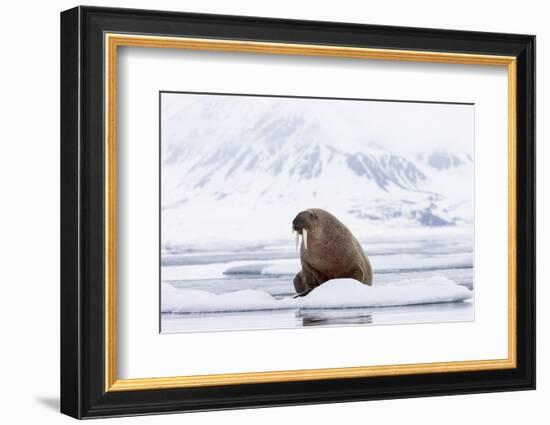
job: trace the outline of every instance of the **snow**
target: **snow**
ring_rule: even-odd
[[[421,304],[463,301],[472,298],[472,292],[466,288],[457,284],[451,280],[442,276],[435,276],[427,279],[416,279],[404,280],[379,286],[375,285],[371,286],[364,285],[352,279],[335,279],[322,285],[302,299],[300,308],[347,308],[400,306]]]
[[[286,301],[279,302],[267,292],[263,291],[249,289],[229,292],[217,295],[206,291],[183,289],[177,289],[167,284],[163,284],[161,293],[162,307],[162,312],[195,313],[266,310],[292,308],[291,298]]]
[[[443,267],[447,268],[466,267],[471,267],[473,258],[470,252],[463,253],[441,254],[429,256],[413,253],[408,253],[381,255],[373,255],[368,257],[373,268],[377,273],[398,270],[425,269],[435,269]]]
[[[437,218],[457,226],[470,225],[473,217],[473,107],[466,105],[441,105],[400,103],[327,101],[265,97],[162,94],[162,246],[166,248],[172,244],[235,241],[264,241],[287,237],[292,219],[299,211],[312,207],[326,208],[344,222],[357,237],[371,237],[376,233],[386,236],[428,227],[427,223],[440,223]],[[461,161],[450,168],[435,168],[428,162],[433,153],[455,157]]]
[[[471,267],[472,263],[472,254],[468,252],[463,253],[443,254],[429,256],[405,253],[399,254],[377,255],[370,255],[369,259],[374,270],[378,273],[400,270],[435,269],[442,267],[448,268]],[[228,267],[223,272],[224,275],[253,275],[276,276],[293,276],[301,269],[300,264],[298,259],[291,259],[257,263],[243,262],[239,262],[239,265]],[[221,269],[224,265],[216,265]]]
[[[282,276],[295,275],[300,269],[300,264],[298,259],[294,259],[290,260],[286,260],[274,261],[266,263],[249,263],[242,265],[229,267],[224,272],[225,275],[238,275],[242,274],[251,275],[278,276]]]
[[[370,307],[383,307],[438,303],[460,302],[472,298],[472,291],[443,276],[434,276],[430,278],[402,280],[378,286],[368,286],[352,279],[338,279],[330,280],[314,290],[305,297],[295,298],[286,297],[278,300],[267,292],[259,290],[244,290],[215,294],[201,290],[177,289],[167,283],[163,283],[161,296],[163,313],[207,313],[237,311],[252,311],[294,309],[332,309]]]

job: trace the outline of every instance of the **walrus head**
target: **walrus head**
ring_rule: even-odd
[[[296,232],[296,249],[298,250],[300,243],[300,236],[302,236],[304,247],[307,251],[308,245],[308,238],[307,240],[308,231],[312,230],[318,218],[315,212],[309,209],[301,212],[295,217],[292,223],[292,229],[293,233]]]

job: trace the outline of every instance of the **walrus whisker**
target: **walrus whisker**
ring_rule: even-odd
[[[303,241],[305,249],[306,251],[308,247],[307,246],[307,229],[304,228],[303,231]]]

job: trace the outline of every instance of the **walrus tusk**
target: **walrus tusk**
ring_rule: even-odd
[[[305,249],[306,251],[308,247],[307,246],[307,229],[304,228],[303,231],[303,240]]]
[[[296,234],[295,240],[296,246],[296,251],[298,252],[299,247],[300,243],[300,235],[297,231]]]

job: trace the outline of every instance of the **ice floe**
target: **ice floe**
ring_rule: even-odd
[[[240,311],[250,311],[292,309],[320,309],[345,308],[383,307],[438,303],[459,302],[472,298],[473,292],[466,288],[443,276],[434,276],[429,278],[409,279],[379,285],[367,286],[353,279],[335,279],[325,283],[304,297],[296,298],[287,297],[278,299],[263,290],[244,290],[215,294],[207,291],[175,288],[168,283],[162,283],[161,301],[163,313],[206,313]]]

